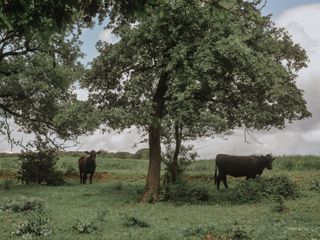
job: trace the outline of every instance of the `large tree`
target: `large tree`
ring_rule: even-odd
[[[90,102],[98,111],[101,117],[101,121],[109,127],[117,129],[123,129],[134,125],[147,133],[150,151],[148,173],[142,201],[155,201],[159,200],[161,155],[161,136],[168,133],[171,128],[173,134],[182,128],[186,137],[194,138],[207,135],[226,132],[238,127],[257,129],[284,128],[286,120],[290,122],[311,116],[307,110],[302,91],[296,87],[295,82],[297,71],[306,65],[307,58],[304,50],[292,42],[286,31],[275,27],[269,17],[262,16],[258,7],[259,1],[250,2],[239,0],[221,1],[178,0],[174,1],[162,1],[156,5],[146,6],[144,15],[140,16],[135,24],[123,22],[115,28],[114,33],[118,35],[120,40],[116,44],[100,43],[99,48],[100,55],[95,59],[84,83],[90,90]]]

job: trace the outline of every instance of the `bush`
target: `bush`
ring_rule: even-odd
[[[38,139],[36,145],[37,153],[30,150],[24,151],[20,154],[18,159],[19,163],[18,179],[27,184],[31,183],[35,183],[42,184],[44,183],[48,185],[61,185],[64,183],[63,174],[59,171],[57,171],[54,167],[58,159],[57,154],[57,149],[49,146],[48,142],[44,142]]]
[[[180,178],[179,178],[175,184],[167,183],[165,183],[167,184],[162,186],[161,199],[164,201],[172,201],[180,203],[193,203],[191,204],[202,202],[208,202],[209,200],[209,193],[207,189],[203,187],[197,187],[189,185],[189,184]]]
[[[247,181],[241,183],[238,188],[236,193],[236,197],[237,201],[244,202],[254,202],[259,201],[266,198],[273,199],[277,199],[280,197],[287,198],[292,197],[296,197],[298,194],[298,189],[296,185],[285,176],[279,176],[270,178],[261,177],[257,179],[251,179]]]
[[[12,184],[12,180],[10,179],[6,179],[4,180],[2,185],[4,190],[10,190]]]
[[[52,234],[52,232],[49,219],[45,216],[44,216],[40,213],[35,212],[34,214],[29,215],[27,220],[23,222],[22,222],[16,226],[18,228],[12,234],[19,236],[22,236],[22,238],[27,239],[31,239],[34,237],[47,237]]]
[[[44,205],[45,203],[42,199],[34,197],[18,196],[13,199],[7,200],[1,207],[2,210],[9,210],[13,212],[33,211],[37,210],[40,211],[44,209]]]
[[[74,167],[70,166],[68,166],[65,173],[65,176],[69,177],[78,176],[79,174],[79,173]]]

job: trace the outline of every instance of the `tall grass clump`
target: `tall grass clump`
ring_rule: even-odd
[[[274,167],[279,169],[282,170],[320,170],[320,157],[318,156],[302,156],[296,155],[298,156],[286,156],[278,157],[274,163]]]

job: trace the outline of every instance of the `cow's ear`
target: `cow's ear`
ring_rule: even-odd
[[[100,154],[101,152],[101,151],[100,149],[97,153],[96,151],[96,154]]]
[[[87,151],[85,151],[86,154],[91,154]]]

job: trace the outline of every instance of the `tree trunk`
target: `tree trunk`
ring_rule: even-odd
[[[159,80],[153,99],[153,111],[151,115],[152,122],[149,127],[149,162],[148,173],[144,190],[141,201],[146,202],[155,202],[159,200],[160,190],[160,181],[161,159],[161,120],[164,114],[165,102],[165,95],[167,91],[168,87],[167,88],[168,74],[166,73],[162,73]]]
[[[181,135],[182,127],[179,127],[179,126],[176,122],[175,127],[175,149],[173,157],[170,172],[171,170],[171,179],[172,183],[176,183],[176,181],[178,174],[178,157],[180,152],[181,142]]]
[[[160,188],[160,181],[161,159],[161,151],[160,132],[160,128],[158,127],[151,126],[149,129],[149,162],[148,173],[145,187],[143,195],[141,200],[144,202],[155,202],[159,200]]]

